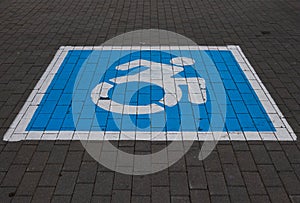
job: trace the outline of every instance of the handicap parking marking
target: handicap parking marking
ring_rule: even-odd
[[[3,138],[5,141],[38,140],[145,140],[151,141],[168,140],[197,140],[201,141],[212,140],[231,140],[244,141],[251,140],[294,141],[297,137],[245,56],[239,46],[158,46],[154,47],[138,46],[121,46],[75,47],[67,46],[60,48],[39,81]],[[219,108],[225,108],[224,123],[211,129],[212,118],[214,114],[212,110],[213,94],[221,94],[222,87],[226,92],[224,101],[218,101]],[[222,83],[215,82],[213,78],[202,73],[215,66]],[[195,72],[195,67],[200,68],[203,72]],[[74,108],[87,104],[88,108]],[[204,54],[210,60],[203,60]],[[102,76],[97,79],[97,73]]]

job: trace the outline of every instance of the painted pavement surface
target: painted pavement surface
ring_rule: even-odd
[[[1,202],[59,202],[78,201],[107,202],[202,202],[300,202],[300,159],[299,142],[295,139],[299,134],[299,55],[299,31],[297,24],[299,4],[295,1],[230,2],[190,1],[146,2],[112,1],[100,3],[95,1],[69,1],[37,2],[1,1],[0,6],[1,31],[0,80],[1,97],[0,102],[0,126],[4,141],[0,144],[0,192]],[[77,131],[86,133],[87,140],[93,132],[104,132],[100,139],[104,139],[105,133],[114,145],[124,151],[136,154],[147,154],[164,148],[172,139],[172,132],[180,133],[182,139],[198,140],[181,160],[166,170],[152,175],[138,176],[123,175],[109,170],[96,162],[86,153],[78,139],[73,122],[75,113],[71,103],[75,80],[81,68],[94,68],[100,60],[108,68],[101,78],[96,78],[91,86],[92,94],[87,97],[97,115],[93,119],[83,112],[76,127]],[[95,46],[114,36],[131,30],[157,28],[173,31],[191,38],[200,45],[211,45],[196,47],[157,47],[150,51],[148,47],[108,50],[104,47]],[[210,135],[208,125],[211,116],[210,105],[213,96],[209,94],[210,80],[201,70],[199,75],[192,67],[200,67],[215,65],[219,72],[226,92],[226,106],[226,116],[224,126],[216,126],[214,130],[224,134],[214,151],[203,161],[197,160],[202,141]],[[165,113],[165,120],[157,123],[150,115]],[[181,114],[177,104],[182,100],[186,110]],[[162,136],[150,136],[156,132],[164,132]],[[120,103],[127,103],[120,114]],[[168,70],[162,79],[157,72],[163,73]],[[202,53],[208,56],[208,61],[203,59]],[[137,85],[141,87],[140,91],[133,90]],[[128,99],[122,92],[131,93]],[[186,123],[177,121],[183,117]],[[130,125],[124,119],[135,123]],[[239,46],[226,46],[234,43]],[[115,104],[108,98],[114,98]],[[134,111],[142,113],[133,115]]]

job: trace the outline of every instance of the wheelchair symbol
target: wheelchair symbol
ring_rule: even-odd
[[[180,86],[184,85],[188,86],[188,100],[194,104],[202,104],[206,102],[206,87],[204,78],[194,77],[173,77],[184,70],[184,66],[191,66],[196,63],[193,59],[185,57],[175,57],[170,60],[170,64],[159,63],[141,59],[128,62],[117,66],[115,69],[125,71],[140,67],[146,67],[146,70],[142,70],[137,73],[110,79],[110,82],[102,82],[93,89],[91,93],[91,98],[94,104],[105,110],[110,111],[115,113],[126,114],[149,114],[164,111],[164,105],[171,107],[177,104],[182,99],[182,91]],[[154,103],[143,105],[131,105],[119,103],[112,100],[108,94],[109,90],[118,84],[125,83],[127,82],[144,82],[160,86],[164,91],[164,96],[159,102],[161,105]]]

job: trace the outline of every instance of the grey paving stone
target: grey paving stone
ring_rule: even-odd
[[[12,152],[16,152],[21,148],[22,144],[22,142],[12,142],[14,143],[10,143],[6,145],[5,146],[3,150],[4,151]]]
[[[282,184],[274,166],[272,165],[257,165],[258,169],[263,182],[265,186],[282,186]]]
[[[126,142],[119,142],[118,145],[120,147],[134,147],[135,145],[135,141],[128,140],[130,141]]]
[[[36,151],[45,152],[51,152],[51,151],[53,147],[55,142],[53,141],[46,141],[42,142],[39,142],[37,146]]]
[[[75,185],[78,174],[77,172],[61,172],[61,175],[58,180],[55,190],[54,194],[57,195],[72,195],[74,190]]]
[[[103,203],[101,202],[106,203],[110,203],[111,201],[111,196],[92,196],[92,198],[91,203]]]
[[[121,202],[128,203],[126,202],[130,203],[131,197],[130,199],[130,194],[131,194],[130,190],[114,190],[112,194],[112,201],[110,202],[114,203],[118,203]]]
[[[135,145],[134,147],[135,151],[146,152],[151,152],[151,142],[143,141],[137,141],[136,140]]]
[[[0,171],[6,171],[8,170],[10,166],[13,161],[14,158],[16,154],[16,152],[1,152],[0,157],[0,161],[1,165],[0,166]]]
[[[295,145],[291,144],[293,145],[282,145],[282,147],[284,150],[290,163],[300,163],[300,152],[299,148]]]
[[[222,202],[223,203],[223,202],[225,203],[229,202],[228,203],[230,202],[230,198],[231,197],[222,195],[218,196],[214,195],[212,196],[211,197],[211,202],[214,203]]]
[[[249,147],[247,143],[243,142],[234,141],[232,142],[232,146],[235,152],[236,151],[246,151],[244,150],[248,151],[249,149]]]
[[[266,194],[265,188],[259,175],[257,172],[243,172],[242,175],[243,175],[247,190],[248,190],[249,195]]]
[[[207,172],[206,174],[208,185],[210,195],[227,195],[228,193],[225,181],[225,179],[222,172]]]
[[[4,179],[1,185],[2,186],[18,186],[20,183],[25,172],[26,168],[26,166],[24,165],[11,165],[11,166]]]
[[[294,170],[294,171],[299,179],[300,177],[300,164],[293,164],[292,166]]]
[[[298,178],[297,177],[294,172],[280,172],[279,174],[280,178],[282,181],[285,188],[289,195],[300,195],[300,191],[299,190],[300,186],[300,182]]]
[[[239,166],[240,166],[241,171],[257,171],[256,165],[254,161],[250,152],[246,151],[239,151],[241,152],[236,152],[236,154]]]
[[[200,150],[196,148],[192,148],[186,153],[185,158],[187,167],[188,166],[202,166],[203,164],[203,162],[199,160],[199,152]]]
[[[186,171],[186,165],[184,157],[183,157],[171,166],[169,167],[169,171],[176,172],[182,172]]]
[[[118,173],[116,173],[114,178],[113,189],[117,189],[115,190],[122,189],[128,189],[128,190],[132,188],[132,176],[127,175]]]
[[[1,184],[6,174],[6,172],[0,172],[0,184]]]
[[[112,172],[98,172],[96,178],[95,187],[94,185],[94,190],[93,194],[98,195],[111,195],[112,193],[113,181],[114,177],[114,173]]]
[[[203,167],[189,167],[188,170],[188,178],[189,188],[192,189],[207,189],[207,183],[205,175],[205,172]]]
[[[28,166],[27,171],[43,171],[43,170],[45,166],[49,156],[49,152],[35,152],[33,155],[33,156]]]
[[[152,174],[151,175],[152,186],[168,186],[169,184],[169,174],[168,170],[165,170]]]
[[[40,172],[26,172],[24,175],[22,180],[19,186],[17,191],[17,195],[33,195],[36,188],[38,184],[41,174]]]
[[[162,203],[166,203],[170,202],[170,194],[169,187],[152,187],[151,198],[152,202]]]
[[[93,184],[76,184],[74,192],[72,196],[72,197],[71,201],[75,203],[76,202],[83,202],[81,203],[89,202],[91,200],[93,191]]]
[[[0,151],[1,153],[4,148],[6,146],[0,142]],[[0,131],[0,133],[1,133],[1,132]]]
[[[1,108],[0,111],[1,118],[6,118],[10,116],[8,115],[11,115],[13,111],[14,106],[10,106],[6,105],[5,108]]]
[[[230,187],[228,188],[231,202],[244,202],[244,203],[248,202],[250,203],[250,201],[247,191],[245,187]]]
[[[81,165],[82,157],[83,153],[81,152],[68,152],[66,158],[66,159],[63,166],[63,171],[79,171],[80,165]]]
[[[132,195],[150,195],[151,193],[151,178],[150,176],[146,176],[142,175],[140,176],[133,176],[132,191]]]
[[[233,149],[231,145],[218,145],[217,147],[219,154],[219,158],[220,156],[221,163],[225,164],[226,163],[230,163],[232,164],[237,163]]]
[[[51,199],[51,203],[64,203],[72,201],[71,200],[71,196],[53,196],[52,201]]]
[[[238,165],[234,164],[225,164],[223,165],[223,169],[225,177],[225,178],[227,185],[232,186],[243,186],[244,184],[243,178],[242,176],[239,168]]]
[[[171,196],[171,203],[189,203],[190,202],[190,198],[187,196]]]
[[[282,148],[279,142],[267,142],[263,143],[265,144],[267,150],[272,151],[281,151],[282,149]]]
[[[72,141],[70,144],[69,151],[84,151],[84,148],[81,142],[79,141]]]
[[[0,202],[7,203],[7,202],[11,202],[11,201],[15,195],[16,193],[16,188],[14,187],[0,187]]]
[[[298,195],[291,195],[290,198],[293,203],[299,203],[300,201],[300,196]]]
[[[16,196],[16,198],[15,196],[11,202],[14,203],[30,203],[31,201],[31,197],[29,196]]]
[[[272,160],[275,166],[278,171],[288,171],[292,170],[292,168],[287,158],[284,153],[285,152],[279,151],[271,151],[270,153],[269,151]]]
[[[270,199],[272,203],[274,202],[275,203],[286,202],[290,202],[290,201],[287,194],[286,193],[284,189],[285,188],[279,187],[267,187],[267,189]]]
[[[51,202],[51,199],[54,191],[54,187],[37,187],[35,192],[32,198],[32,202],[35,203],[45,202],[46,203]]]
[[[189,195],[189,191],[187,179],[187,174],[183,172],[170,172],[170,190],[171,196],[176,195]],[[178,184],[179,183],[181,184]]]
[[[52,165],[46,165],[46,166],[42,174],[39,184],[41,186],[56,186],[58,179],[60,175],[60,173],[62,166],[60,165],[54,164],[50,164]]]
[[[131,203],[140,203],[141,202],[146,203],[150,203],[151,201],[151,200],[150,196],[132,196],[131,199]]]
[[[221,164],[218,154],[216,151],[213,151],[204,161],[205,171],[222,171]]]
[[[80,183],[94,183],[96,178],[97,170],[97,163],[95,162],[82,162],[80,168],[78,177],[77,182]]]
[[[194,203],[203,202],[207,202],[209,203],[210,201],[209,194],[208,190],[191,190],[190,192],[191,202]]]
[[[94,159],[88,154],[89,153],[85,151],[83,156],[83,160],[81,161],[90,162],[94,161]],[[100,164],[98,165],[104,167],[101,169],[106,169],[102,171],[109,171],[109,170]],[[98,171],[101,171],[100,168],[101,167],[98,167]]]
[[[271,164],[272,162],[264,145],[250,145],[250,149],[253,156],[254,160],[256,164]]]
[[[16,156],[14,160],[14,163],[21,164],[28,164],[30,161],[33,154],[35,150],[36,146],[28,145],[22,145]]]
[[[55,164],[64,163],[65,158],[67,153],[68,147],[69,146],[61,145],[54,145],[53,147],[47,163]]]
[[[250,196],[251,202],[261,202],[270,203],[270,199],[269,199],[268,195],[252,195]]]

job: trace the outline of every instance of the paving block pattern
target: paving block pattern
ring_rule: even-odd
[[[296,136],[239,46],[230,46],[125,46],[117,47],[105,46],[83,47],[61,47],[37,84],[4,137],[5,141],[34,140],[146,140],[152,141],[191,140],[203,141],[208,140],[258,140],[291,141],[296,140]],[[224,120],[215,118],[224,114]]]
[[[170,30],[191,38],[199,45],[224,46],[231,44],[239,45],[297,136],[300,134],[299,91],[299,17],[298,12],[300,5],[298,1],[291,0],[281,1],[237,1],[233,2],[221,1],[181,1],[177,0],[161,1],[132,1],[56,0],[49,2],[33,1],[5,0],[0,2],[0,119],[0,129],[1,137],[5,134],[50,63],[59,47],[64,45],[81,46],[96,46],[119,34],[138,29],[157,28]],[[197,157],[202,143],[197,141],[181,161],[173,167],[149,176],[135,177],[117,174],[97,163],[85,152],[79,141],[38,141],[0,142],[0,202],[75,202],[83,192],[91,202],[132,201],[155,202],[158,195],[166,202],[226,202],[250,201],[255,202],[299,202],[300,156],[299,141],[290,142],[250,141],[228,141],[220,142],[212,154],[204,161],[199,161]],[[142,141],[121,141],[113,143],[119,147],[125,147],[133,152],[140,151],[141,145],[148,146]],[[143,152],[155,151],[167,144],[167,142],[152,142]],[[76,161],[76,166],[73,170],[67,161],[75,157],[80,161],[80,166]],[[191,179],[196,175],[203,180],[200,184]],[[148,184],[139,190],[138,186],[142,183]]]

